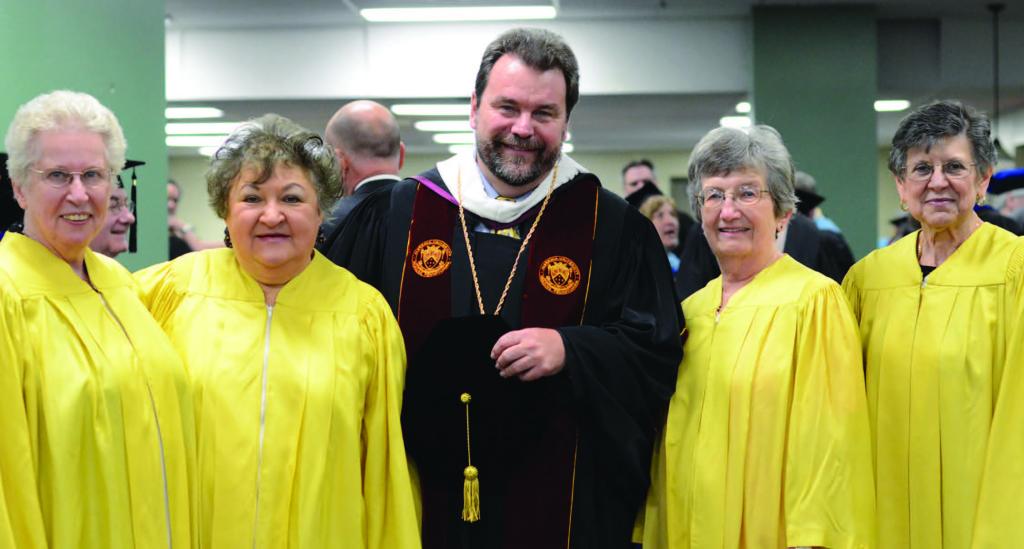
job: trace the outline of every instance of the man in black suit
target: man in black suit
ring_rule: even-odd
[[[329,237],[344,221],[348,214],[371,193],[389,190],[400,179],[398,174],[404,162],[405,147],[400,138],[398,123],[388,109],[379,103],[367,100],[357,100],[344,105],[332,116],[324,132],[325,140],[332,146],[339,161],[339,166],[343,182],[343,197],[338,203],[323,228],[324,235]]]

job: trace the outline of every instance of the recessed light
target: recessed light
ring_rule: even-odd
[[[751,103],[747,101],[742,101],[737,103],[735,107],[735,112],[742,114],[747,114],[751,112]]]
[[[451,21],[486,21],[553,19],[557,16],[554,6],[478,6],[476,7],[443,7],[421,8],[375,8],[361,9],[359,13],[366,20],[372,22],[428,22]]]
[[[471,144],[475,143],[475,134],[471,132],[463,132],[461,133],[439,133],[432,136],[433,142],[444,144]]]
[[[899,99],[894,99],[890,100],[878,100],[874,102],[874,110],[877,112],[897,112],[905,110],[910,107],[911,101]]]
[[[416,121],[413,127],[417,130],[427,132],[473,132],[469,122],[466,118],[461,120],[432,120]]]
[[[220,147],[228,136],[222,135],[170,135],[165,138],[166,145],[170,147]]]
[[[741,129],[750,127],[752,123],[750,117],[746,116],[726,116],[721,118],[719,122],[721,126],[725,127]]]
[[[441,104],[396,104],[391,106],[391,110],[395,115],[404,116],[468,116],[470,112],[470,106],[468,102],[456,104],[451,103]]]
[[[167,107],[165,110],[165,117],[168,119],[191,119],[214,118],[219,118],[223,116],[223,111],[219,109],[211,107]]]

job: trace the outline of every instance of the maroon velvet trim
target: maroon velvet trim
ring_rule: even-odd
[[[445,242],[451,250],[451,240],[456,214],[444,199],[421,184],[417,188],[413,208],[399,298],[397,318],[405,340],[407,356],[413,356],[438,321],[450,316],[451,300],[451,263],[442,274],[428,278],[416,273],[413,267],[413,252],[425,241],[435,239]]]

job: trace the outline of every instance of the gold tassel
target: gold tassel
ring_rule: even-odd
[[[467,522],[477,522],[480,518],[480,511],[478,471],[475,467],[470,465],[464,469],[464,504],[462,512],[462,519]]]
[[[476,522],[481,518],[478,471],[471,463],[470,426],[469,415],[469,404],[473,397],[468,393],[461,393],[460,400],[466,407],[467,466],[464,470],[464,480],[463,493],[464,501],[462,513],[462,519],[466,522]]]

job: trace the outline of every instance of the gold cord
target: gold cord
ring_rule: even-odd
[[[494,313],[495,316],[499,315],[504,303],[512,281],[517,270],[518,263],[531,238],[535,231],[552,195],[558,172],[558,164],[557,161],[553,169],[548,191],[537,215],[518,251]],[[460,167],[457,178],[457,195],[460,220],[469,259],[470,267],[479,309],[482,316],[487,314],[484,305],[469,237],[462,199],[461,172]]]
[[[466,522],[476,522],[481,518],[478,471],[472,464],[471,457],[470,430],[469,405],[472,399],[470,393],[461,393],[460,400],[465,406],[466,417],[467,465],[464,469],[464,503],[462,513],[462,519]]]

